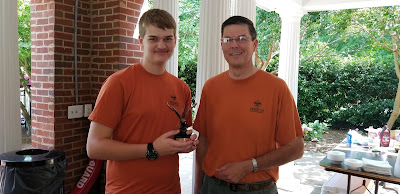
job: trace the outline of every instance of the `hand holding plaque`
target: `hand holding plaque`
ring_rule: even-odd
[[[186,116],[188,112],[192,110],[192,108],[196,105],[194,105],[186,110],[182,115],[173,107],[171,106],[167,103],[167,106],[173,111],[174,111],[180,120],[180,124],[179,133],[174,136],[174,139],[180,141],[185,142],[189,140],[191,135],[186,133],[187,131],[188,126],[186,122]]]

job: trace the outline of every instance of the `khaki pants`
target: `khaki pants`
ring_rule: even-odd
[[[246,190],[242,191],[233,191],[228,187],[224,185],[220,184],[215,180],[209,176],[205,175],[203,179],[203,183],[200,192],[200,194],[278,194],[277,187],[275,183],[270,187],[262,190],[250,191]],[[262,182],[253,183],[249,183],[249,185],[254,184],[261,184],[267,181],[260,181]]]

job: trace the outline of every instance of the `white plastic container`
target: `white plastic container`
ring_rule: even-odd
[[[349,168],[347,169],[354,170],[358,170],[361,166],[362,168],[364,164],[363,161],[356,159],[348,158],[344,160],[344,164]]]
[[[348,176],[344,174],[338,173],[334,173],[323,185],[321,189],[321,194],[347,194],[347,181]],[[352,176],[351,179],[350,191],[352,191],[351,194],[370,194],[369,191],[373,191],[375,186],[373,182],[369,179],[365,179],[360,177],[354,176]],[[365,187],[360,185],[364,184],[363,183],[363,180],[365,180]]]
[[[340,163],[344,160],[345,156],[345,153],[340,151],[328,151],[327,154],[327,159],[333,164],[342,164]]]
[[[394,175],[395,177],[400,178],[400,150],[399,150],[397,155],[396,162],[394,166]]]

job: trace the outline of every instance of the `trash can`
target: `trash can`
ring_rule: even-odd
[[[37,194],[64,194],[64,187],[65,169],[67,164],[64,152],[59,150],[33,149],[28,149],[26,150],[14,151],[5,153],[0,155],[0,194],[22,193]]]

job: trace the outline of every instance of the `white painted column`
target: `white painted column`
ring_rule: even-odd
[[[287,10],[279,12],[282,22],[281,33],[280,50],[279,61],[278,76],[284,80],[285,80],[293,96],[296,103],[297,103],[298,85],[299,58],[300,36],[300,26],[301,18],[305,13],[298,11],[294,11]]]
[[[256,22],[256,0],[232,0],[232,6],[231,14],[232,16],[237,15],[243,16],[251,20],[254,24],[255,26]]]
[[[0,154],[7,152],[21,149],[21,130],[20,119],[21,119],[19,98],[19,81],[18,50],[18,34],[17,1],[13,0],[0,1],[0,94]]]
[[[277,11],[280,15],[282,21],[281,34],[280,50],[279,61],[278,76],[284,80],[287,84],[297,105],[298,82],[299,60],[300,31],[300,27],[301,17],[305,14],[299,9],[283,9]],[[280,167],[280,178],[277,183],[278,188],[289,191],[296,192],[300,183],[300,181],[294,177],[294,161],[293,161],[281,166]]]
[[[207,79],[216,75],[224,71],[228,70],[228,65],[224,58],[221,46],[221,26],[224,21],[230,17],[230,0],[202,0],[200,10],[200,21],[199,44],[197,71],[196,94],[196,102],[199,103],[203,86]]]
[[[179,5],[178,0],[154,0],[153,3],[153,7],[156,8],[165,10],[171,14],[174,18],[177,24],[177,28],[176,35],[177,39],[179,36],[178,32],[179,28],[179,24],[178,26],[179,20],[179,11],[178,7]],[[178,76],[178,40],[177,40],[173,55],[172,56],[167,63],[166,68],[167,71],[172,74],[176,76]]]
[[[228,70],[228,64],[225,59],[222,52],[221,43],[221,26],[224,21],[230,17],[230,10],[231,0],[202,0],[200,8],[200,20],[198,56],[197,70],[196,91],[196,102],[197,104],[196,111],[199,104],[202,90],[204,83],[210,78],[224,71]],[[195,161],[196,153],[194,150],[193,155],[192,194],[194,190],[195,176]]]

